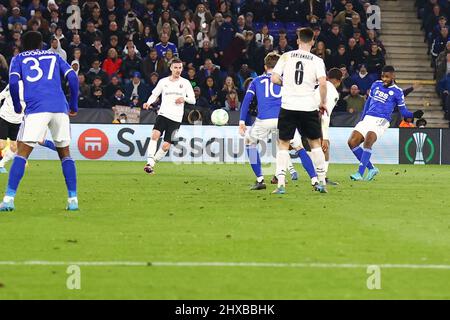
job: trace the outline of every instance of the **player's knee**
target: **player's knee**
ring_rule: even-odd
[[[0,140],[0,150],[2,150],[6,148],[6,141],[4,140]]]
[[[155,130],[153,130],[151,138],[153,140],[158,140],[160,138],[161,134],[159,131]]]
[[[14,153],[18,152],[17,151],[17,143],[15,142],[11,142],[10,145],[10,150]]]

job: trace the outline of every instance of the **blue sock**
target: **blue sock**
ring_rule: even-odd
[[[257,146],[249,145],[251,146],[246,146],[246,148],[248,156],[252,169],[254,172],[257,178],[262,176],[262,172],[261,163],[259,152]]]
[[[372,151],[373,150],[364,148],[363,151],[363,153],[361,157],[361,160],[359,168],[359,173],[363,176],[368,163],[369,163],[371,155],[372,155]]]
[[[61,160],[62,169],[68,191],[68,198],[77,197],[77,188],[76,169],[74,160],[70,157],[66,157]]]
[[[363,153],[363,148],[362,148],[359,146],[358,146],[353,149],[352,150],[352,151],[358,160],[360,162],[361,162]],[[373,169],[374,168],[373,164],[369,161],[367,164],[367,168],[369,169]]]
[[[13,163],[10,169],[9,177],[8,182],[6,193],[6,196],[15,197],[19,184],[24,174],[25,167],[27,160],[26,158],[17,155],[14,159]]]
[[[315,168],[311,159],[304,148],[303,148],[297,152],[298,157],[301,159],[301,162],[306,172],[307,172],[310,177],[310,178],[317,177],[317,172],[316,174]]]
[[[41,145],[48,148],[54,151],[56,151],[56,147],[54,143],[50,140],[44,140],[43,144]]]

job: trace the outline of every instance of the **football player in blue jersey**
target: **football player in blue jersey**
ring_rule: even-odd
[[[351,175],[351,179],[355,181],[367,180],[370,181],[379,173],[379,169],[373,166],[370,160],[373,145],[384,133],[389,126],[395,106],[398,106],[399,110],[404,118],[421,118],[425,112],[418,110],[413,113],[408,110],[405,104],[403,90],[395,84],[395,69],[391,66],[385,66],[382,71],[381,80],[375,81],[372,85],[359,122],[354,129],[348,141],[348,145],[360,163],[358,171]],[[365,168],[368,168],[368,175],[364,178]],[[359,146],[363,143],[363,147]]]
[[[248,88],[241,107],[239,130],[240,134],[245,137],[246,148],[250,164],[257,180],[250,190],[260,190],[267,189],[262,172],[260,156],[257,145],[258,141],[267,139],[271,133],[277,130],[278,117],[281,106],[281,86],[272,83],[271,78],[271,72],[281,56],[275,53],[269,53],[265,58],[265,67],[266,73],[255,78],[251,83]],[[302,146],[300,134],[296,132],[293,140],[291,141],[291,145],[297,152],[302,161],[303,165],[308,172],[313,172],[316,177],[314,166],[306,151]],[[257,102],[257,115],[255,121],[249,130],[247,130],[246,121],[250,104],[256,96]],[[298,174],[293,167],[289,157],[288,166],[292,180],[298,180]]]
[[[78,108],[78,77],[68,63],[52,51],[42,50],[42,36],[40,32],[30,31],[23,35],[24,51],[16,56],[11,62],[9,78],[10,93],[16,113],[22,113],[22,107],[19,96],[19,81],[22,80],[25,105],[25,116],[20,128],[18,136],[18,151],[11,167],[6,191],[3,201],[0,205],[0,211],[11,211],[15,209],[14,200],[20,182],[24,174],[26,162],[36,144],[44,140],[48,128],[51,134],[59,156],[61,160],[62,169],[68,192],[68,201],[66,210],[78,210],[76,171],[75,162],[71,157],[69,149],[70,139],[70,124],[69,115],[76,115]],[[64,78],[68,81],[70,90],[70,101],[68,104],[60,82]]]

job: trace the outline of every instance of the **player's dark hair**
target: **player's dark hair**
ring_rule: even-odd
[[[337,68],[333,68],[329,70],[327,74],[329,80],[330,79],[334,79],[340,81],[342,80],[343,74],[341,70]]]
[[[33,50],[40,49],[42,48],[43,38],[41,33],[37,31],[28,31],[23,35],[22,39],[23,47],[24,51],[28,51]]]
[[[383,67],[382,72],[388,73],[393,72],[391,73],[395,72],[395,71],[394,67],[390,65],[387,65]]]
[[[301,28],[298,32],[297,37],[298,35],[298,40],[303,43],[308,43],[312,41],[314,37],[314,31],[310,28]]]
[[[181,59],[177,57],[173,57],[175,58],[172,58],[170,62],[170,66],[172,66],[174,64],[183,63]]]
[[[280,57],[281,56],[274,52],[270,52],[272,53],[267,54],[265,58],[264,59],[264,63],[267,68],[272,69],[274,68],[278,61]]]

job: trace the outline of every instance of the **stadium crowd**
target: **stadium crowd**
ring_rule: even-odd
[[[86,0],[0,0],[0,90],[7,84],[9,62],[21,49],[21,35],[28,30],[38,30],[44,35],[45,47],[60,54],[78,74],[80,85],[79,107],[84,108],[110,108],[116,105],[139,107],[146,101],[159,79],[169,74],[169,62],[175,56],[180,57],[185,64],[184,76],[191,82],[197,97],[196,107],[211,111],[220,107],[234,112],[239,109],[245,90],[245,80],[264,72],[263,60],[266,54],[275,51],[281,54],[296,48],[296,31],[303,26],[313,27],[316,40],[313,52],[324,59],[327,68],[338,67],[344,72],[344,78],[340,89],[341,97],[335,111],[358,112],[362,110],[367,92],[374,80],[378,79],[385,62],[385,49],[375,30],[369,30],[366,26],[367,17],[366,10],[370,4],[377,4],[376,0],[175,0],[142,0],[108,0],[100,1]],[[430,12],[425,10],[424,17]],[[429,0],[432,4],[438,0]]]
[[[442,100],[442,104],[444,112],[445,119],[449,120],[450,102],[449,94],[450,90],[450,40],[448,18],[450,15],[450,3],[446,0],[416,0],[416,5],[418,16],[422,21],[422,29],[425,35],[424,42],[428,42],[428,54],[431,54],[432,60],[432,65],[435,69],[436,89]]]

